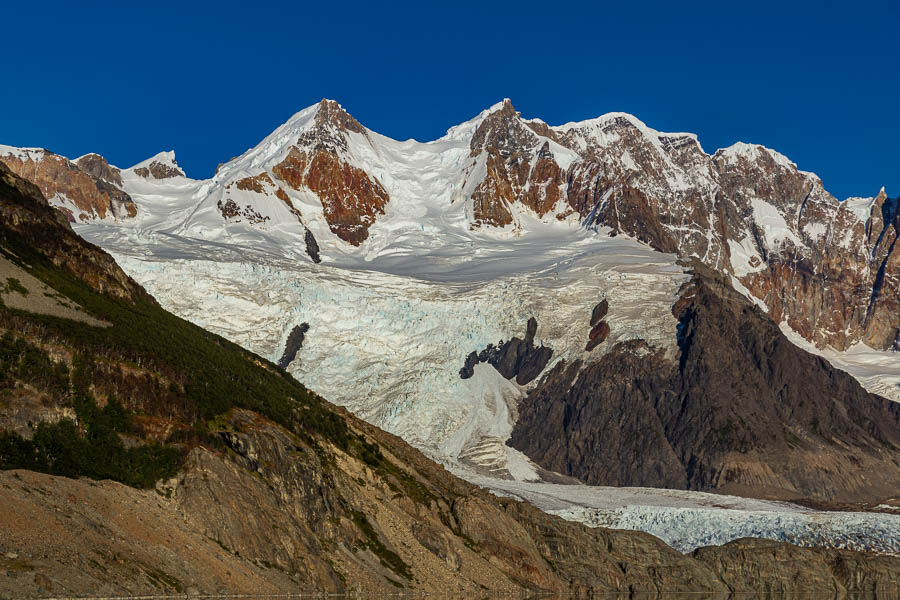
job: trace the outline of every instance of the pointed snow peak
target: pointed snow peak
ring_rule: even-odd
[[[496,103],[490,107],[483,110],[476,116],[464,122],[449,128],[444,136],[439,140],[452,140],[469,142],[475,133],[484,121],[493,115],[501,112],[505,110],[510,110],[515,113],[509,98],[505,98],[501,101]]]
[[[695,143],[699,146],[696,135],[689,133],[664,133],[651,128],[632,114],[621,112],[610,112],[595,118],[574,122],[570,122],[551,128],[559,134],[568,136],[571,142],[585,150],[592,148],[602,148],[619,143],[623,138],[635,143],[641,143],[640,140],[652,147],[670,167],[676,168],[668,151],[681,147],[687,143]]]
[[[135,165],[135,167],[144,166],[153,162],[173,165],[177,166],[174,150],[168,150],[159,152],[151,157]]]
[[[730,163],[738,162],[742,159],[751,162],[757,162],[767,156],[778,165],[788,169],[797,170],[797,165],[781,153],[758,144],[753,144],[742,142],[738,142],[730,146],[719,150],[714,154],[714,158],[721,158]]]
[[[176,162],[174,150],[160,152],[130,168],[136,174],[146,179],[166,179],[176,177],[185,177],[186,175]]]
[[[615,122],[626,123],[643,131],[652,132],[655,136],[659,133],[649,127],[642,121],[632,114],[623,112],[609,112],[594,118],[578,121],[569,122],[559,126],[554,127],[554,129],[565,132],[576,129],[590,129],[600,127],[606,127]]]
[[[505,97],[504,99],[496,103],[482,113],[487,117],[499,114],[511,117],[521,118],[520,112],[516,111],[510,99]]]

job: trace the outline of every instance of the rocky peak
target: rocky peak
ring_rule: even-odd
[[[889,198],[882,187],[879,193],[874,199],[871,204],[867,230],[869,234],[869,239],[873,254],[877,251],[878,242],[891,226],[898,228],[898,198],[893,199]]]
[[[336,102],[324,98],[316,107],[311,127],[305,122],[297,139],[280,162],[272,166],[272,173],[289,188],[296,190],[307,189],[316,194],[322,204],[324,217],[331,231],[341,239],[358,247],[368,236],[368,230],[378,214],[384,214],[389,197],[379,180],[356,165],[351,152],[349,134],[360,134],[371,144],[366,129]]]
[[[522,121],[520,113],[516,111],[509,99],[504,99],[497,109],[493,110],[486,116],[475,131],[470,144],[472,155],[476,156],[483,151],[488,151],[506,157],[522,153],[538,143],[538,139],[534,132]]]
[[[108,161],[101,155],[94,153],[89,153],[75,160],[75,164],[84,171],[96,179],[104,180],[121,188],[122,185],[121,172],[118,168],[109,165]]]
[[[110,216],[120,219],[131,218],[137,214],[137,210],[130,196],[115,183],[117,169],[110,167],[102,157],[82,159],[91,171],[84,170],[78,164],[45,149],[22,149],[0,145],[0,160],[15,174],[37,185],[50,204],[64,213],[70,222],[83,221]],[[94,172],[102,173],[110,179],[98,176]]]
[[[304,128],[296,140],[295,145],[299,150],[312,151],[318,151],[323,150],[327,152],[345,154],[349,151],[347,135],[352,132],[368,137],[367,130],[338,103],[332,100],[323,99],[316,107],[311,127]]]
[[[471,156],[484,161],[485,174],[471,195],[473,220],[471,225],[473,229],[485,225],[500,227],[515,224],[514,206],[518,204],[528,208],[541,217],[551,212],[563,197],[562,190],[565,184],[565,171],[556,160],[549,140],[543,140],[538,131],[550,128],[536,121],[526,123],[509,100],[505,100],[490,109],[477,126],[470,142]]]
[[[752,196],[758,197],[794,216],[799,212],[804,201],[813,194],[816,199],[837,206],[837,200],[825,191],[818,177],[810,173],[800,171],[795,164],[782,154],[759,145],[739,143],[718,152],[712,157],[720,176],[721,185],[732,193],[736,201],[747,203]]]
[[[333,100],[326,99],[322,99],[318,105],[318,109],[316,113],[315,122],[317,127],[332,127],[342,131],[351,131],[356,133],[365,134],[367,130],[337,102]]]
[[[141,178],[162,180],[177,177],[185,177],[185,174],[176,162],[174,151],[164,151],[146,160],[132,168],[133,172]]]

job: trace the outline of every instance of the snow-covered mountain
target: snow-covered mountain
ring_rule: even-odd
[[[255,147],[222,165],[208,181],[187,178],[169,151],[125,170],[81,157],[71,167],[128,195],[134,211],[72,209],[77,231],[109,252],[168,309],[276,361],[283,356],[292,333],[308,325],[288,369],[309,387],[410,442],[470,479],[532,481],[560,479],[506,444],[517,420],[519,404],[539,383],[518,384],[487,364],[475,364],[471,378],[459,377],[470,353],[524,334],[530,317],[538,322],[533,344],[553,349],[545,373],[565,363],[595,364],[624,342],[641,340],[671,362],[678,356],[678,323],[672,309],[691,276],[685,259],[694,258],[716,270],[765,310],[796,342],[823,354],[876,393],[900,399],[900,363],[895,352],[900,318],[900,260],[897,203],[884,195],[840,202],[825,191],[819,179],[770,149],[741,143],[708,155],[692,134],[661,134],[623,112],[559,126],[521,117],[506,99],[432,142],[397,141],[368,130],[334,102],[325,100],[295,115]],[[70,202],[68,179],[56,176],[56,154],[2,147],[0,160],[39,182],[45,194]],[[591,312],[603,298],[609,301],[605,332],[595,338]]]
[[[900,219],[897,199],[888,199],[883,190],[873,198],[834,199],[814,174],[802,172],[785,156],[761,146],[740,143],[707,155],[692,134],[657,132],[629,114],[611,113],[592,120],[552,127],[537,119],[523,119],[506,99],[432,142],[396,141],[368,130],[334,102],[325,100],[295,115],[254,148],[222,165],[212,179],[198,182],[184,178],[171,153],[163,153],[123,172],[124,178],[97,179],[101,184],[140,198],[137,222],[142,229],[219,242],[244,242],[279,253],[305,250],[306,230],[320,245],[326,262],[390,260],[397,263],[404,253],[439,255],[449,240],[509,239],[530,235],[553,224],[577,223],[628,235],[661,251],[696,258],[715,269],[733,276],[780,321],[817,346],[845,350],[861,341],[877,349],[900,348],[900,251],[896,244]],[[44,181],[45,194],[84,208],[85,202],[60,184],[60,156],[3,147],[0,157],[17,172]],[[107,211],[95,200],[78,219],[131,216],[132,207],[110,199]]]

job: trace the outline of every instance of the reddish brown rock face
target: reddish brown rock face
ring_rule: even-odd
[[[78,167],[96,179],[101,179],[121,187],[122,185],[121,173],[118,168],[110,166],[105,158],[95,153],[91,153],[81,157],[75,161]]]
[[[270,216],[264,216],[251,206],[240,204],[230,197],[229,190],[234,189],[264,195],[272,194],[284,203],[302,224],[301,213],[293,205],[290,199],[281,187],[276,184],[266,172],[257,175],[243,178],[227,185],[225,189],[225,198],[217,201],[217,208],[224,218],[231,221],[246,221],[252,224],[261,224],[270,220]]]
[[[484,180],[475,190],[472,195],[473,214],[474,218],[472,227],[477,228],[483,225],[498,227],[503,227],[511,224],[513,220],[510,205],[517,199],[502,160],[494,156],[487,156],[486,173]]]
[[[246,191],[252,191],[262,194],[271,192],[274,188],[274,195],[285,204],[302,224],[302,215],[300,211],[295,208],[290,198],[284,190],[274,182],[268,174],[264,172],[258,175],[239,180],[234,184],[238,189]]]
[[[751,293],[765,302],[773,319],[786,321],[793,329],[819,346],[830,345],[842,350],[861,340],[877,348],[898,347],[900,336],[900,271],[896,257],[897,211],[890,200],[878,199],[867,222],[827,193],[818,177],[800,171],[784,157],[760,147],[742,144],[707,156],[692,135],[655,133],[627,115],[614,115],[568,128],[552,128],[539,121],[525,122],[508,102],[483,120],[472,139],[472,155],[485,161],[485,177],[472,193],[473,227],[510,225],[514,219],[516,202],[542,215],[555,209],[558,219],[576,213],[586,226],[604,226],[684,258],[694,257],[720,272],[735,273]],[[580,155],[563,173],[551,156],[549,139]],[[753,247],[752,254],[732,262],[733,247]],[[561,197],[569,207],[561,210],[555,202]]]
[[[183,177],[186,175],[176,166],[157,161],[155,161],[144,167],[135,168],[134,173],[144,178],[165,179],[179,176]]]
[[[476,188],[471,196],[474,218],[471,227],[476,228],[486,225],[502,227],[513,223],[511,206],[517,202],[529,208],[539,216],[544,216],[552,210],[562,196],[561,188],[565,182],[565,174],[554,159],[549,143],[545,142],[535,154],[534,149],[540,140],[531,128],[548,129],[545,124],[524,124],[511,104],[507,100],[501,109],[488,116],[478,127],[471,142],[471,155],[476,158],[486,153],[486,174],[484,179]]]
[[[777,252],[761,252],[767,265],[764,269],[740,277],[742,283],[768,306],[771,317],[777,321],[784,319],[796,331],[819,346],[830,345],[841,351],[860,341],[879,349],[900,348],[900,305],[900,284],[896,244],[897,230],[896,201],[879,195],[867,223],[852,214],[845,204],[839,204],[824,191],[818,179],[793,173],[788,168],[769,166],[768,170],[743,169],[750,172],[744,186],[758,180],[757,188],[765,191],[764,201],[779,208],[788,222],[798,223],[795,229],[800,242],[791,244]],[[743,202],[743,186],[737,186],[731,193],[739,207]],[[749,215],[753,210],[748,206],[740,210]],[[757,230],[756,235],[764,238],[764,233]]]
[[[76,207],[78,214],[71,214],[71,207],[68,212],[70,219],[87,220],[94,217],[103,218],[110,214],[120,218],[134,217],[138,211],[129,195],[106,180],[82,170],[79,166],[65,158],[43,150],[39,155],[32,153],[24,159],[14,155],[0,156],[0,161],[4,162],[13,173],[36,184],[46,198],[51,199],[60,194]],[[115,180],[116,170],[110,168],[102,157],[96,157],[101,160],[89,159],[85,162],[92,171],[101,172]]]
[[[350,131],[366,135],[366,129],[353,117],[342,108],[337,102],[325,99],[319,103],[319,109],[316,115],[316,123],[319,128],[329,125],[340,131]]]
[[[272,172],[281,183],[295,190],[308,189],[318,196],[323,206],[323,213],[331,231],[343,240],[357,246],[367,239],[369,227],[374,223],[377,215],[383,214],[390,197],[379,181],[362,170],[346,162],[342,157],[348,148],[347,135],[353,133],[368,137],[368,131],[334,101],[323,100],[319,105],[312,128],[303,132],[282,162],[272,167]],[[285,191],[279,187],[274,194],[287,204],[299,218],[301,213],[295,209]]]
[[[605,321],[601,321],[591,328],[589,335],[589,338],[585,348],[585,352],[589,352],[608,338],[610,331],[610,325]]]
[[[372,179],[363,171],[344,162],[334,153],[323,149],[315,151],[310,155],[303,151],[293,148],[283,162],[273,168],[273,173],[282,181],[294,189],[307,188],[316,194],[322,202],[325,218],[332,232],[345,241],[357,246],[368,237],[368,228],[374,223],[376,215],[383,214],[389,198],[387,193],[378,181]]]

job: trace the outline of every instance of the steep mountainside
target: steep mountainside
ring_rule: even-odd
[[[897,584],[898,560],[884,557],[869,560],[853,552],[804,550],[788,545],[747,540],[684,557],[647,534],[590,529],[549,516],[519,502],[498,499],[458,479],[399,440],[327,404],[270,363],[163,311],[103,251],[79,240],[33,187],[0,166],[0,250],[7,279],[0,309],[2,376],[0,411],[7,429],[0,437],[0,531],[1,593],[22,597],[170,592],[397,591],[480,593],[540,591],[587,595],[610,591],[726,592],[735,589],[844,592],[886,590]],[[35,295],[26,307],[15,308],[6,299]]]
[[[618,343],[602,359],[591,364],[558,362],[518,405],[519,417],[509,443],[544,467],[596,485],[650,486],[707,490],[781,498],[813,497],[833,501],[860,501],[893,495],[900,486],[900,404],[866,393],[852,377],[791,344],[768,317],[714,273],[698,265],[692,283],[686,284],[672,310],[678,321],[679,355],[672,357],[639,339]]]
[[[570,480],[546,470],[546,465],[594,482],[636,482],[766,496],[864,499],[871,507],[890,500],[896,470],[893,414],[830,368],[783,345],[778,326],[794,343],[820,353],[876,393],[900,400],[900,362],[892,348],[897,329],[897,202],[884,196],[837,202],[817,179],[774,151],[743,143],[707,155],[692,134],[661,134],[623,112],[558,127],[520,117],[509,101],[499,103],[432,142],[396,141],[370,131],[330,100],[300,111],[251,150],[221,165],[208,181],[187,178],[168,151],[116,173],[137,208],[136,218],[90,219],[73,225],[78,234],[104,248],[167,309],[281,365],[311,389],[409,442],[463,477],[498,490]],[[724,510],[701,522],[683,545],[675,532],[653,529],[684,548],[750,534],[815,544],[892,549],[900,516],[861,518],[820,513],[804,515],[808,522],[827,522],[827,536],[777,518],[757,527],[757,515]],[[554,440],[534,440],[552,398],[535,401],[550,386],[560,402],[579,394],[572,387],[585,372],[615,375],[623,364],[632,364],[642,387],[654,378],[641,369],[651,359],[663,370],[648,397],[661,390],[690,400],[683,411],[633,414],[631,402],[588,403],[572,428],[552,421]],[[720,275],[696,322],[736,318],[748,345],[733,349],[703,326],[689,347],[679,335],[682,285],[692,277],[678,257],[691,257]],[[567,516],[593,523],[669,523],[688,528],[678,505],[621,508],[636,519],[582,513],[603,490],[564,491],[550,486],[523,495],[557,511],[578,496]],[[589,415],[615,429],[616,465],[571,445],[591,440]],[[776,349],[806,373],[803,380],[762,364],[761,354]],[[728,284],[760,306],[775,323],[753,312],[735,296],[720,303]],[[93,176],[112,178],[116,168],[78,159]],[[506,444],[517,423],[528,432],[513,448]],[[712,360],[719,350],[740,350],[723,366]],[[702,510],[720,510],[703,497],[686,492]],[[686,348],[695,370],[679,369]],[[827,411],[827,418],[811,416],[809,405]],[[881,483],[870,472],[883,467],[887,475]],[[752,436],[727,436],[731,430],[752,430]],[[822,466],[812,458],[820,453],[832,462]],[[597,398],[586,388],[579,402]],[[720,397],[701,389],[712,382]],[[593,313],[606,300],[606,314]]]
[[[110,166],[104,158],[96,154],[88,154],[74,161],[42,149],[20,149],[0,145],[0,160],[19,176],[36,184],[53,205],[63,211],[71,222],[108,218],[128,219],[136,215],[136,207],[130,196],[123,190],[120,170]]]

